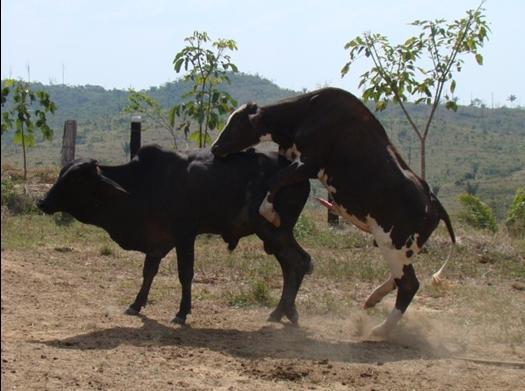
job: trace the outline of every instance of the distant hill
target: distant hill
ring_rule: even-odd
[[[493,109],[461,106],[456,113],[440,108],[433,124],[427,145],[427,160],[428,182],[450,208],[457,208],[456,196],[467,189],[474,192],[487,202],[502,216],[517,187],[525,185],[525,110],[521,108],[501,108]],[[49,121],[55,129],[55,138],[52,142],[41,143],[29,152],[29,163],[31,167],[58,164],[62,129],[65,119],[78,120],[77,155],[94,157],[105,163],[120,163],[126,160],[130,115],[121,112],[127,103],[127,90],[107,90],[99,86],[82,86],[46,85],[33,83],[33,88],[46,90],[58,107],[57,113]],[[231,75],[231,85],[224,87],[240,104],[251,101],[263,104],[298,94],[299,92],[281,88],[270,81],[259,76],[243,74]],[[392,140],[415,171],[419,171],[419,146],[414,134],[399,108],[393,106],[377,115]],[[159,101],[163,106],[168,107],[180,102],[183,94],[189,89],[189,85],[180,80],[142,91]],[[19,148],[11,143],[11,134],[2,135],[2,163],[20,164]],[[169,138],[163,129],[154,129],[146,122],[143,126],[143,144],[155,142],[169,148]],[[427,107],[408,104],[408,109],[418,118],[424,118]],[[191,148],[181,134],[179,145],[181,149]]]
[[[50,119],[50,124],[55,127],[60,128],[66,119],[75,119],[80,123],[91,123],[98,120],[100,126],[105,126],[109,118],[116,119],[120,116],[129,117],[128,113],[123,116],[122,109],[128,104],[128,92],[124,90],[113,89],[107,90],[102,87],[93,85],[78,86],[58,85],[44,85],[40,83],[30,83],[33,89],[47,91],[59,109]],[[297,94],[295,91],[280,88],[270,81],[259,76],[243,74],[230,74],[231,85],[224,85],[224,90],[231,94],[240,104],[250,101],[256,101],[260,103],[266,103]],[[154,98],[167,108],[181,102],[182,95],[191,89],[190,84],[183,81],[167,82],[159,87],[154,87],[141,91]]]

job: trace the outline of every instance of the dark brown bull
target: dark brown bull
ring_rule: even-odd
[[[397,324],[420,286],[412,265],[412,258],[422,247],[442,219],[445,223],[454,242],[454,235],[448,215],[425,181],[420,178],[409,168],[388,138],[381,124],[360,100],[346,91],[334,88],[325,88],[269,105],[260,107],[253,103],[242,106],[231,115],[224,129],[212,147],[212,152],[217,156],[224,156],[266,140],[272,140],[279,145],[281,153],[293,163],[276,173],[270,180],[270,189],[259,209],[260,213],[277,227],[283,218],[273,206],[280,189],[309,178],[318,178],[331,194],[335,201],[332,205],[323,200],[323,204],[353,223],[361,229],[372,234],[382,254],[388,263],[391,274],[388,280],[374,291],[366,302],[365,307],[373,306],[394,289],[398,289],[395,307],[386,320],[374,329],[374,334],[384,336]]]

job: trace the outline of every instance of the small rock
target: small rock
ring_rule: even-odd
[[[522,291],[525,290],[525,284],[520,282],[515,282],[512,284],[512,288],[514,288],[514,289]]]

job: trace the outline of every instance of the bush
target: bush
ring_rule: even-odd
[[[14,184],[11,178],[7,177],[8,178],[2,178],[1,181],[1,205],[7,205],[7,199],[8,201],[10,194],[14,193]]]
[[[507,217],[505,221],[505,224],[511,235],[516,236],[523,236],[525,233],[525,188],[518,188],[512,203],[507,213]]]
[[[246,307],[254,305],[258,305],[268,307],[276,306],[276,301],[271,297],[269,285],[263,280],[252,280],[248,290],[242,289],[236,293],[230,292],[227,294],[228,298],[228,304],[237,307]]]
[[[24,214],[28,214],[37,213],[38,209],[33,199],[23,191],[18,190],[10,177],[2,178],[1,183],[1,202],[2,206],[6,206],[10,213],[14,215]]]
[[[294,234],[296,238],[300,240],[305,239],[314,235],[316,231],[315,224],[312,220],[303,213],[299,217],[297,222],[294,228]]]
[[[107,244],[103,244],[99,252],[101,256],[113,256],[114,254],[113,248],[109,245]]]
[[[482,229],[487,229],[493,232],[497,232],[497,224],[492,209],[475,196],[470,194],[460,194],[459,199],[463,209],[459,217],[465,223],[475,228]]]

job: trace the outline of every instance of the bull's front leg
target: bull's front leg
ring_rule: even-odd
[[[172,323],[183,325],[185,324],[187,315],[191,313],[191,294],[192,282],[194,274],[194,242],[195,238],[190,238],[176,245],[177,260],[179,280],[182,288],[182,292],[179,310],[173,320],[172,318]]]
[[[287,167],[277,172],[270,180],[269,187],[270,189],[259,208],[259,213],[268,221],[275,226],[279,227],[281,223],[279,214],[275,210],[273,205],[275,197],[279,190],[283,187],[315,177],[317,171],[314,165],[309,163],[304,163],[300,160],[296,160]]]
[[[160,263],[162,257],[158,256],[146,255],[143,267],[143,280],[142,285],[139,291],[133,304],[131,304],[125,312],[125,314],[132,315],[138,315],[142,308],[146,306],[149,293],[153,280],[158,271]]]

